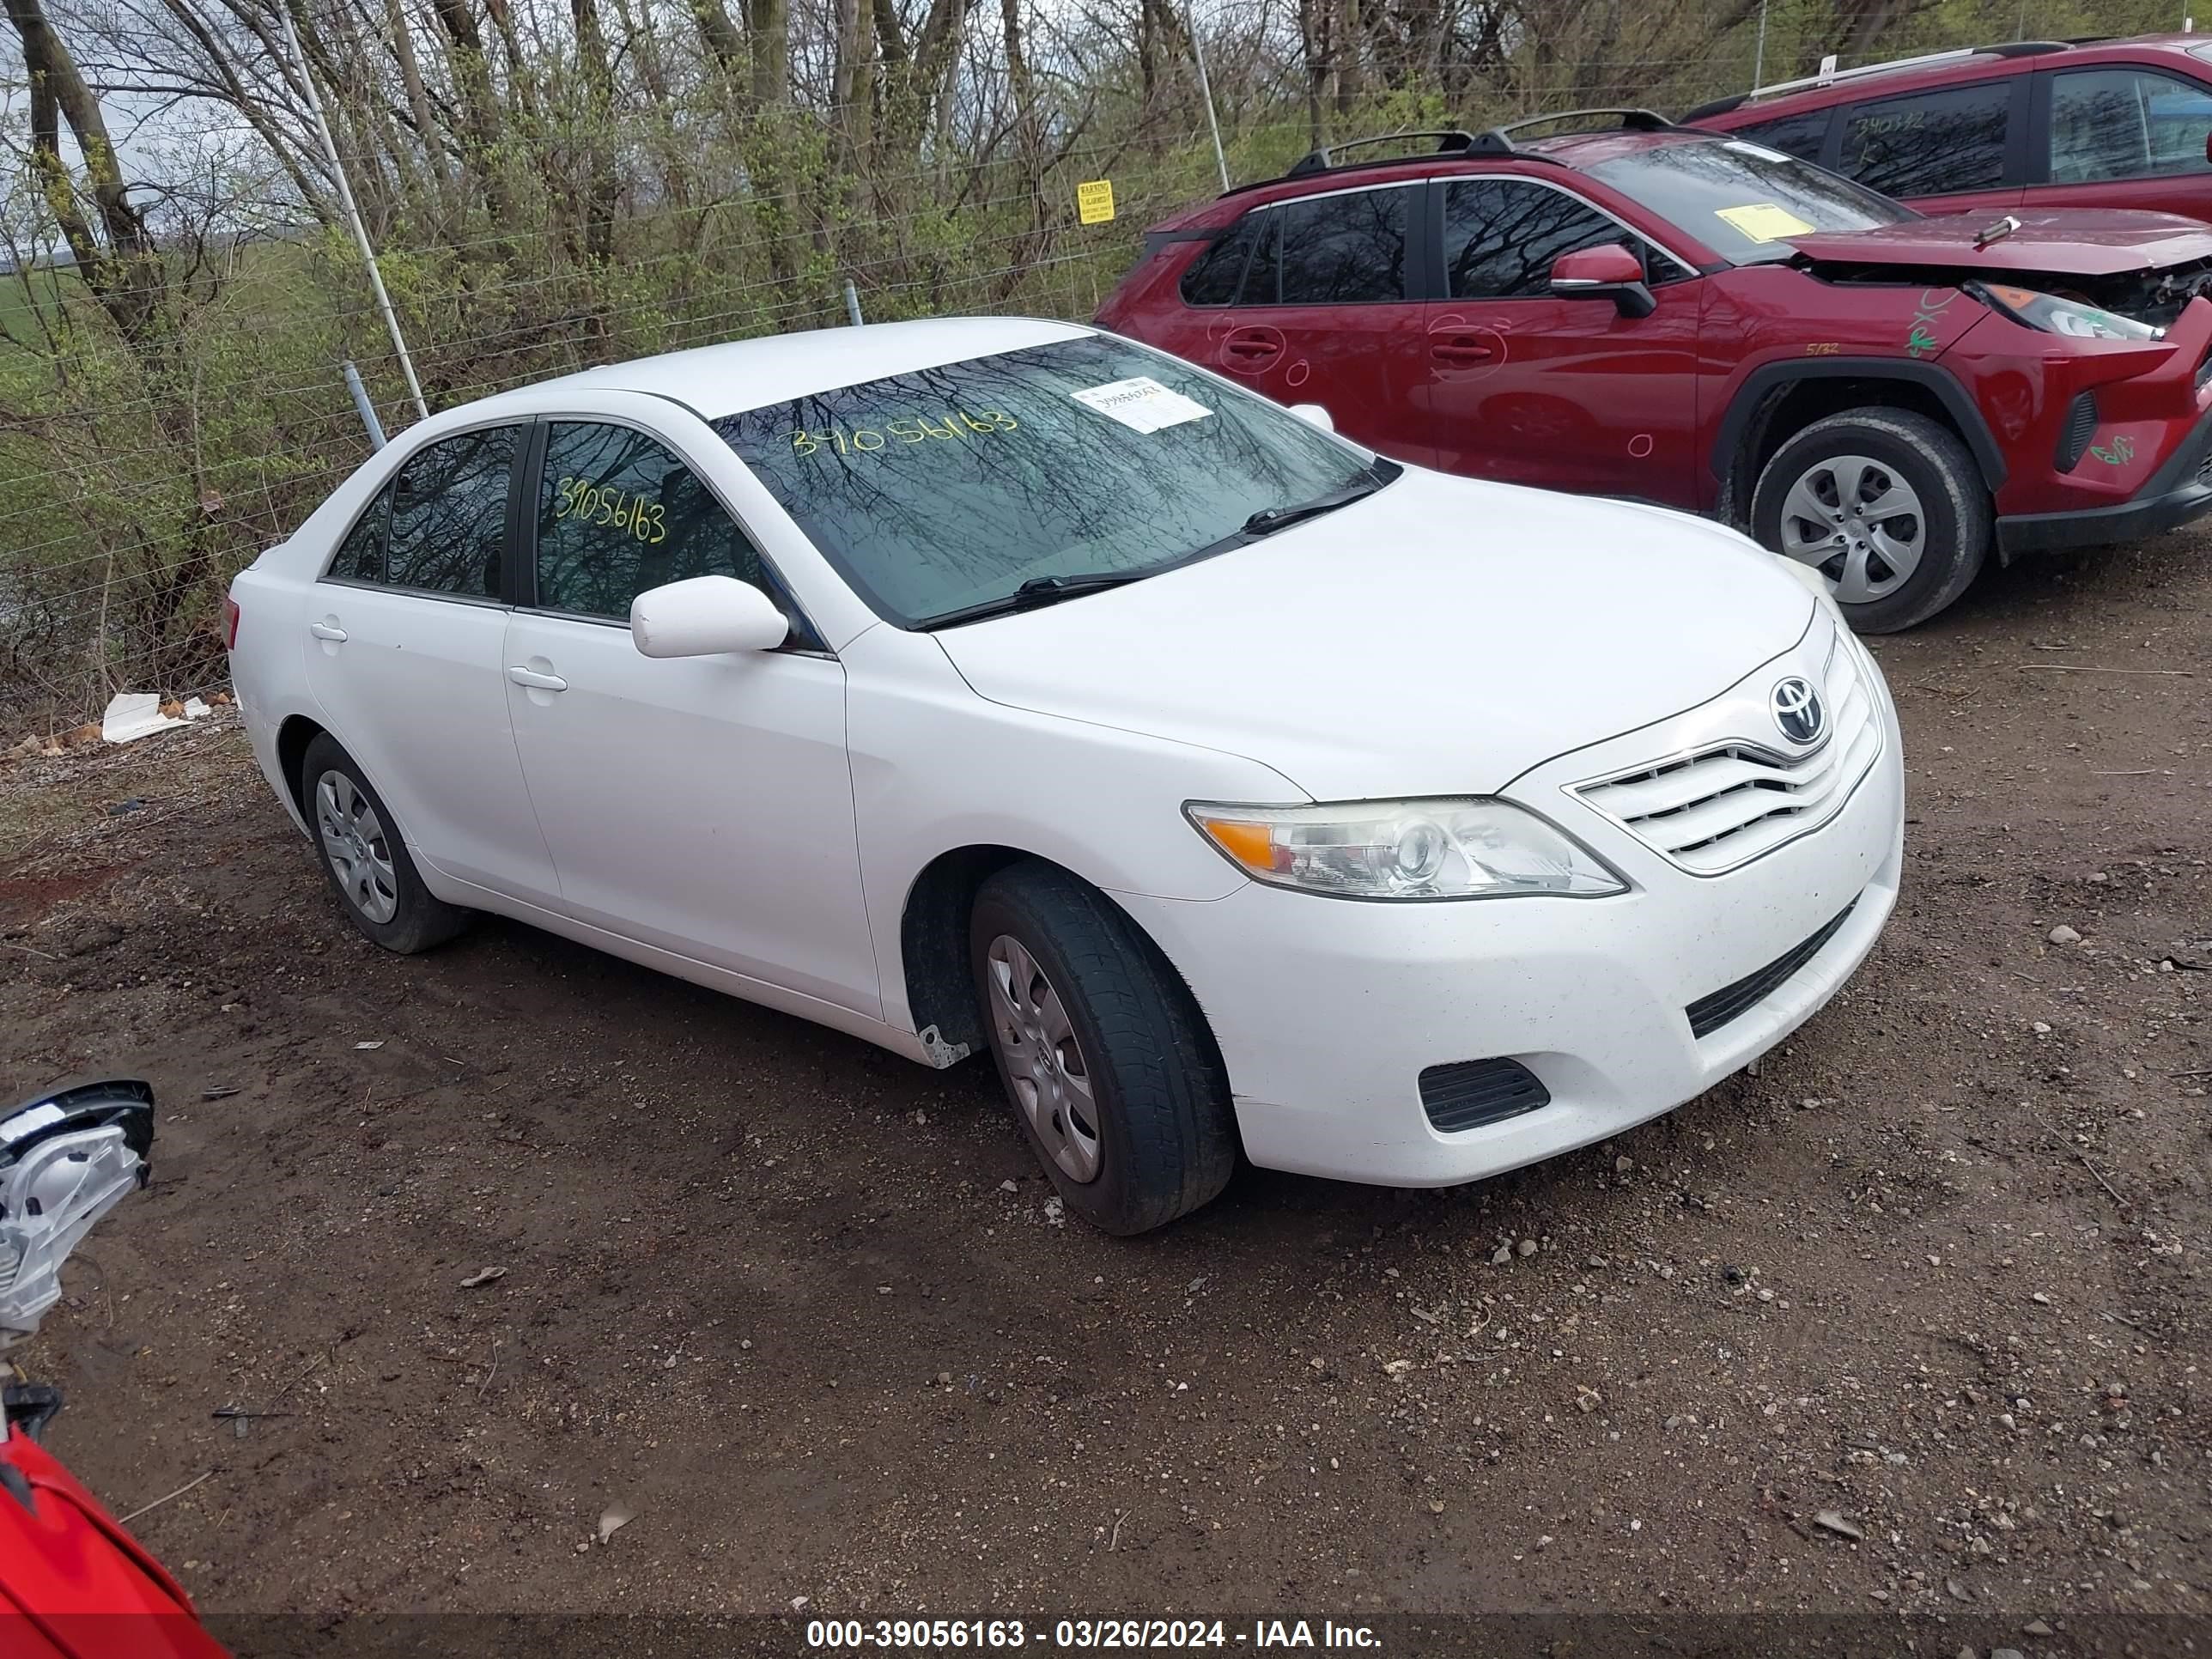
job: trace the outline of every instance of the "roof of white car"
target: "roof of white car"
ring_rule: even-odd
[[[509,398],[557,387],[649,393],[676,400],[708,419],[846,386],[1091,333],[1080,325],[1029,319],[965,317],[825,329],[744,339],[599,367],[494,396],[473,406],[480,411]]]

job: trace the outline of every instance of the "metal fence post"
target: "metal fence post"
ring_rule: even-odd
[[[343,377],[357,411],[363,422],[374,450],[380,450],[386,445],[386,436],[374,407],[367,392],[362,380],[354,362],[349,359],[342,363]]]
[[[843,284],[843,295],[850,324],[854,326],[861,326],[864,321],[860,301],[854,283],[848,279]]]

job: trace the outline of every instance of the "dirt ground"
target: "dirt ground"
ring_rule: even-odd
[[[155,1181],[95,1234],[21,1370],[69,1393],[49,1443],[121,1515],[198,1482],[132,1523],[209,1610],[307,1613],[323,1634],[391,1612],[895,1617],[1180,1613],[1236,1619],[1548,1611],[1852,1615],[1862,1643],[2098,1652],[2100,1615],[2212,1613],[2206,1085],[2212,1083],[2212,538],[2191,536],[1995,574],[1936,624],[1878,647],[1904,712],[1911,794],[1905,893],[1881,948],[1840,999],[1759,1068],[1620,1141],[1460,1191],[1397,1193],[1249,1171],[1201,1215],[1134,1243],[1062,1226],[981,1066],[940,1073],[502,921],[419,959],[386,957],[354,934],[228,723],[0,770],[0,1076],[20,1095],[68,1073],[143,1074],[161,1098]],[[604,1547],[592,1540],[612,1504],[635,1513]]]

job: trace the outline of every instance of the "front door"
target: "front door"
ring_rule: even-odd
[[[1286,404],[1316,403],[1328,409],[1337,431],[1388,456],[1418,460],[1426,442],[1410,402],[1421,374],[1421,313],[1413,258],[1425,185],[1418,180],[1297,198],[1255,209],[1238,231],[1254,240],[1235,305],[1206,314],[1205,346],[1195,359]]]
[[[667,444],[636,428],[602,422],[552,421],[525,540],[535,540],[535,589],[507,626],[504,666],[514,739],[559,878],[562,910],[587,925],[876,1018],[881,1014],[878,975],[862,901],[845,728],[843,666],[801,634],[783,650],[656,660],[637,652],[627,625],[630,600],[644,590],[684,578],[722,574],[778,591],[755,547],[715,494]]]
[[[1469,476],[1695,507],[1697,345],[1702,280],[1579,196],[1559,185],[1509,175],[1456,178],[1442,185],[1445,297],[1426,307],[1425,382],[1417,398],[1432,447],[1428,464]],[[1610,243],[1625,244],[1644,258],[1658,307],[1643,319],[1623,315],[1609,298],[1555,298],[1549,287],[1550,267],[1560,255]]]
[[[501,655],[508,614],[503,597],[510,477],[522,428],[484,427],[437,441],[409,459],[353,526],[310,598],[303,642],[309,684],[330,729],[386,802],[417,860],[461,880],[528,900],[545,901],[556,891],[551,864],[523,779],[509,723]]]

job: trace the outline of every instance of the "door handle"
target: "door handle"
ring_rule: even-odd
[[[1276,355],[1283,349],[1275,343],[1258,338],[1232,337],[1227,343],[1226,348],[1231,355],[1250,359],[1261,359]]]
[[[508,679],[517,684],[530,688],[557,692],[567,690],[568,682],[557,675],[537,672],[520,665],[510,666],[507,672]]]
[[[1469,340],[1435,342],[1431,345],[1431,356],[1435,361],[1449,364],[1472,364],[1492,360],[1496,354],[1491,347]]]
[[[335,624],[316,621],[309,625],[308,630],[312,636],[320,641],[331,642],[344,642],[349,637],[346,631]]]

